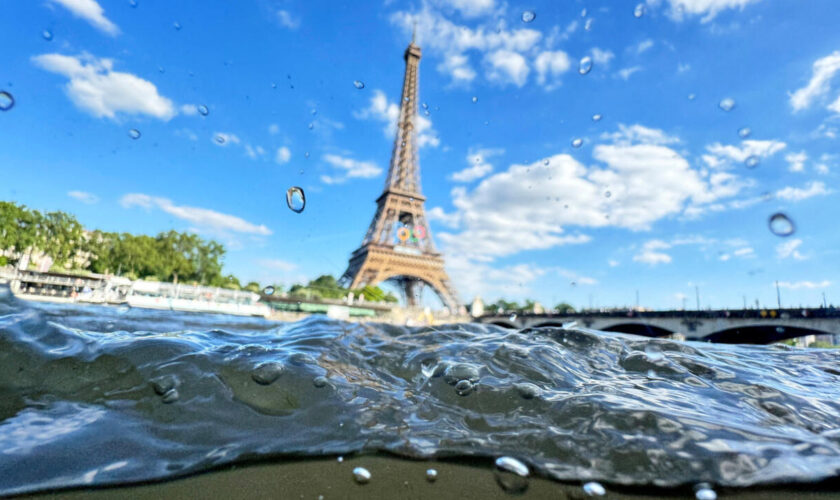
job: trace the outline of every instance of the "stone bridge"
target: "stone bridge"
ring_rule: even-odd
[[[656,311],[633,311],[587,312],[563,314],[508,314],[486,315],[476,318],[478,322],[519,329],[546,326],[562,326],[574,322],[579,326],[610,332],[618,332],[653,337],[664,337],[668,336],[690,340],[729,343],[764,344],[813,335],[840,335],[840,309],[832,308],[758,310]]]

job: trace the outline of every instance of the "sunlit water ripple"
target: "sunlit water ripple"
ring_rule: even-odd
[[[813,481],[837,475],[840,468],[840,356],[837,351],[770,346],[730,346],[659,340],[581,329],[542,328],[517,332],[478,324],[420,328],[354,324],[317,317],[286,325],[264,320],[88,306],[26,305],[0,290],[0,494],[74,485],[131,482],[184,474],[239,460],[285,455],[316,455],[385,451],[412,458],[466,456],[516,456],[538,473],[555,479],[669,486],[703,481],[732,486],[793,481]]]

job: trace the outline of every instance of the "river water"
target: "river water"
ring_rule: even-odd
[[[669,486],[702,482],[726,486],[818,481],[840,472],[840,355],[839,351],[771,346],[737,346],[652,339],[574,328],[550,328],[516,331],[478,324],[413,328],[373,324],[361,325],[315,317],[294,323],[273,323],[266,320],[106,307],[23,303],[0,289],[0,495],[76,485],[105,485],[178,476],[241,460],[300,455],[317,456],[379,451],[412,458],[513,456],[528,465],[532,473],[555,479],[632,485]]]

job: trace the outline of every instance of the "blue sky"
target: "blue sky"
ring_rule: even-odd
[[[695,286],[700,288],[702,307],[739,307],[744,301],[775,305],[775,280],[780,281],[785,305],[840,303],[840,232],[836,228],[840,158],[840,16],[835,0],[647,0],[640,18],[634,15],[636,3],[587,0],[516,2],[473,0],[394,2],[210,1],[201,4],[152,0],[42,0],[6,4],[0,37],[4,52],[0,88],[14,95],[15,107],[0,113],[0,197],[39,209],[72,211],[88,228],[149,233],[171,229],[192,230],[227,244],[226,269],[244,278],[289,283],[329,273],[339,276],[369,225],[388,165],[403,69],[402,55],[415,23],[422,52],[419,99],[430,107],[419,123],[421,176],[433,235],[462,299],[535,298],[548,305],[564,300],[577,306],[634,304],[637,289],[643,306],[663,308],[693,306]],[[784,211],[796,223],[796,234],[782,238],[768,231],[768,217]],[[309,203],[301,215],[286,209],[285,189],[303,186]],[[580,75],[579,62],[589,56],[592,70]],[[728,112],[719,106],[727,97],[736,105]],[[537,14],[531,23],[521,20],[525,10]]]

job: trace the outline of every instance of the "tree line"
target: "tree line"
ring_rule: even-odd
[[[533,312],[536,305],[536,301],[530,299],[526,299],[524,304],[521,305],[515,301],[508,301],[504,299],[500,299],[493,303],[485,305],[485,310],[490,313],[494,314],[511,313]],[[561,302],[553,308],[556,311],[562,313],[571,313],[575,312],[574,307],[565,302]]]

